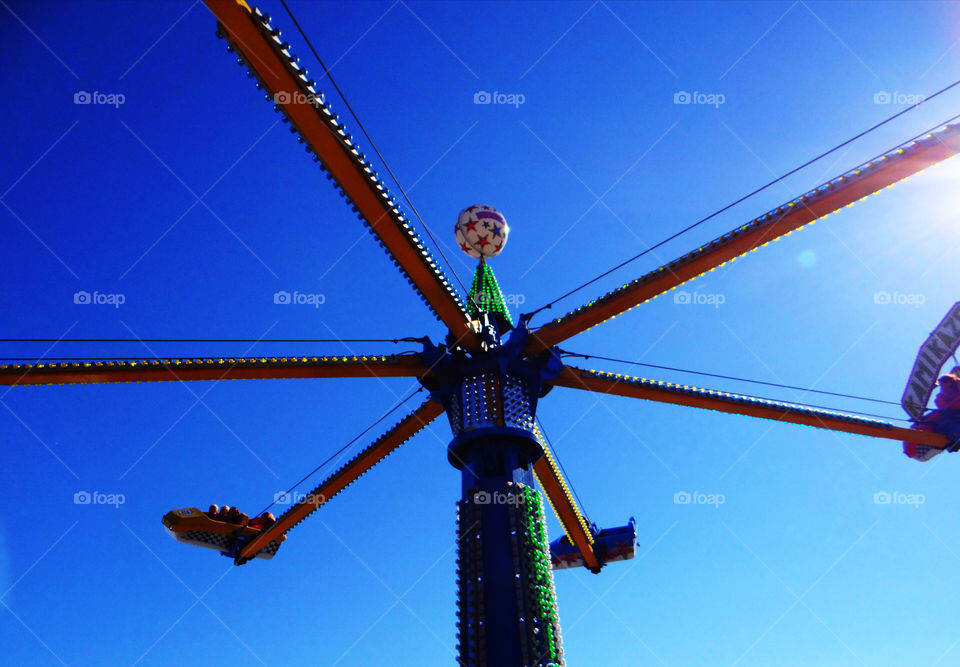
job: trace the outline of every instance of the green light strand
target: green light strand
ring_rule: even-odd
[[[543,639],[547,654],[552,661],[557,659],[559,638],[556,631],[559,623],[554,588],[552,580],[552,568],[548,556],[547,538],[542,505],[539,493],[529,487],[523,487],[524,501],[521,507],[529,537],[527,554],[533,570],[531,589],[532,596],[537,606],[537,612],[542,622]]]
[[[502,293],[493,271],[486,262],[481,262],[474,275],[467,301],[467,309],[471,317],[478,317],[482,312],[497,314],[501,314],[512,327],[513,324]]]

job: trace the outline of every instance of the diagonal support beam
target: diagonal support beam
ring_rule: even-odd
[[[428,400],[325,480],[302,499],[281,515],[271,527],[265,530],[242,549],[236,560],[237,564],[242,564],[251,558],[272,541],[279,539],[291,529],[399,447],[444,412],[443,406],[436,401]]]
[[[895,426],[886,422],[827,410],[809,408],[789,403],[718,391],[566,366],[553,383],[558,386],[700,408],[791,423],[836,431],[928,445],[942,449],[949,445],[947,438],[939,434]]]
[[[285,116],[330,177],[394,262],[438,318],[465,347],[477,350],[480,340],[470,326],[469,317],[457,293],[428,249],[401,212],[374,170],[330,108],[299,67],[288,49],[289,45],[281,41],[279,33],[258,10],[250,10],[246,3],[233,0],[204,0],[219,22],[218,29],[226,38],[242,63],[256,76],[266,95]]]
[[[576,502],[539,429],[535,427],[535,433],[542,446],[544,454],[534,465],[534,473],[552,508],[571,543],[579,549],[588,568],[595,573],[600,571],[602,564],[594,548],[594,539],[588,524]]]
[[[419,355],[374,355],[370,356],[353,356],[242,358],[217,358],[41,363],[0,365],[0,385],[48,385],[105,383],[261,379],[376,377],[420,377],[429,374]]]
[[[524,353],[531,354],[544,350],[703,274],[725,264],[844,207],[957,154],[960,150],[960,124],[951,124],[901,146],[836,178],[657,269],[533,331]]]

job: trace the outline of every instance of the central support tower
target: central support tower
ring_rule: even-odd
[[[460,249],[480,259],[466,304],[475,328],[484,340],[484,350],[469,355],[449,339],[445,348],[428,346],[423,359],[433,371],[424,384],[444,406],[454,436],[447,450],[448,461],[461,472],[461,498],[457,505],[458,650],[460,663],[472,667],[559,667],[565,665],[542,499],[533,472],[533,466],[544,454],[535,429],[537,400],[543,395],[544,382],[554,378],[563,365],[552,351],[528,360],[521,357],[529,335],[523,323],[514,328],[495,277],[485,259],[500,253],[508,230],[502,214],[489,206],[473,206],[460,213],[455,230]]]

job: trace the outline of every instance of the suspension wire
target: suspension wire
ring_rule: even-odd
[[[902,403],[881,399],[871,398],[847,394],[770,382],[756,380],[739,377],[653,364],[632,361],[596,355],[588,355],[560,350],[562,354],[587,359],[594,358],[613,362],[692,374],[722,379],[732,380],[761,385],[846,398],[898,406]]]
[[[45,343],[49,342],[62,343],[339,343],[355,343],[378,342],[398,344],[402,342],[424,342],[426,338],[407,337],[403,338],[381,339],[349,339],[345,338],[327,339],[299,339],[295,338],[285,339],[256,339],[234,338],[208,339],[196,338],[0,338],[0,343]]]
[[[348,111],[396,185],[408,205],[435,246],[439,254],[453,274],[464,293],[468,293],[467,289],[457,273],[453,265],[446,257],[442,248],[435,238],[389,165],[362,123],[315,48],[291,10],[285,0],[281,0],[282,5],[323,70],[326,76],[344,103]]]
[[[383,421],[390,415],[401,407],[417,394],[424,390],[422,386],[408,395],[407,397],[400,400],[391,408],[369,426],[352,439],[285,491],[283,495],[287,496],[291,493],[301,484],[326,466],[350,447],[358,440]],[[257,514],[252,516],[260,516],[276,504],[276,499]]]
[[[872,402],[893,405],[900,407],[902,403],[853,395],[756,380],[738,377],[639,362],[613,358],[597,355],[588,355],[560,350],[561,355],[579,357],[585,359],[594,358],[613,362],[705,376],[781,388]],[[883,419],[909,422],[914,420],[901,417],[895,417],[851,410],[838,410],[834,408],[766,397],[755,397],[765,400],[789,403],[803,407],[821,409]]]
[[[566,480],[567,485],[571,490],[579,505],[581,514],[587,519],[587,524],[591,523],[584,508],[584,505],[577,492],[558,455],[555,447],[547,435],[542,422],[538,415],[535,418],[540,431],[542,434],[545,442],[550,449],[554,458]]]
[[[550,309],[553,305],[673,240],[779,182],[832,153],[846,146],[914,109],[959,85],[960,79],[912,105],[904,109],[802,164],[747,194],[682,229],[643,251],[555,299],[524,317],[528,320],[543,310]],[[960,114],[908,140],[912,141],[947,123],[951,122],[960,116]]]

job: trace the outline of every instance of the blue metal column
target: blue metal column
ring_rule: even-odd
[[[510,351],[522,349],[523,332],[510,344],[470,358],[460,354],[427,353],[436,372],[425,382],[434,397],[443,402],[454,436],[448,449],[448,461],[461,472],[462,480],[457,522],[458,634],[459,661],[469,667],[560,667],[564,665],[552,572],[541,498],[531,467],[544,454],[534,432],[535,413],[545,364],[520,359]]]
[[[458,505],[458,632],[460,660],[470,666],[522,667],[563,665],[558,618],[542,509],[531,468],[536,453],[525,439],[492,435],[471,440],[468,445],[451,452],[451,458],[461,460],[463,496]]]

